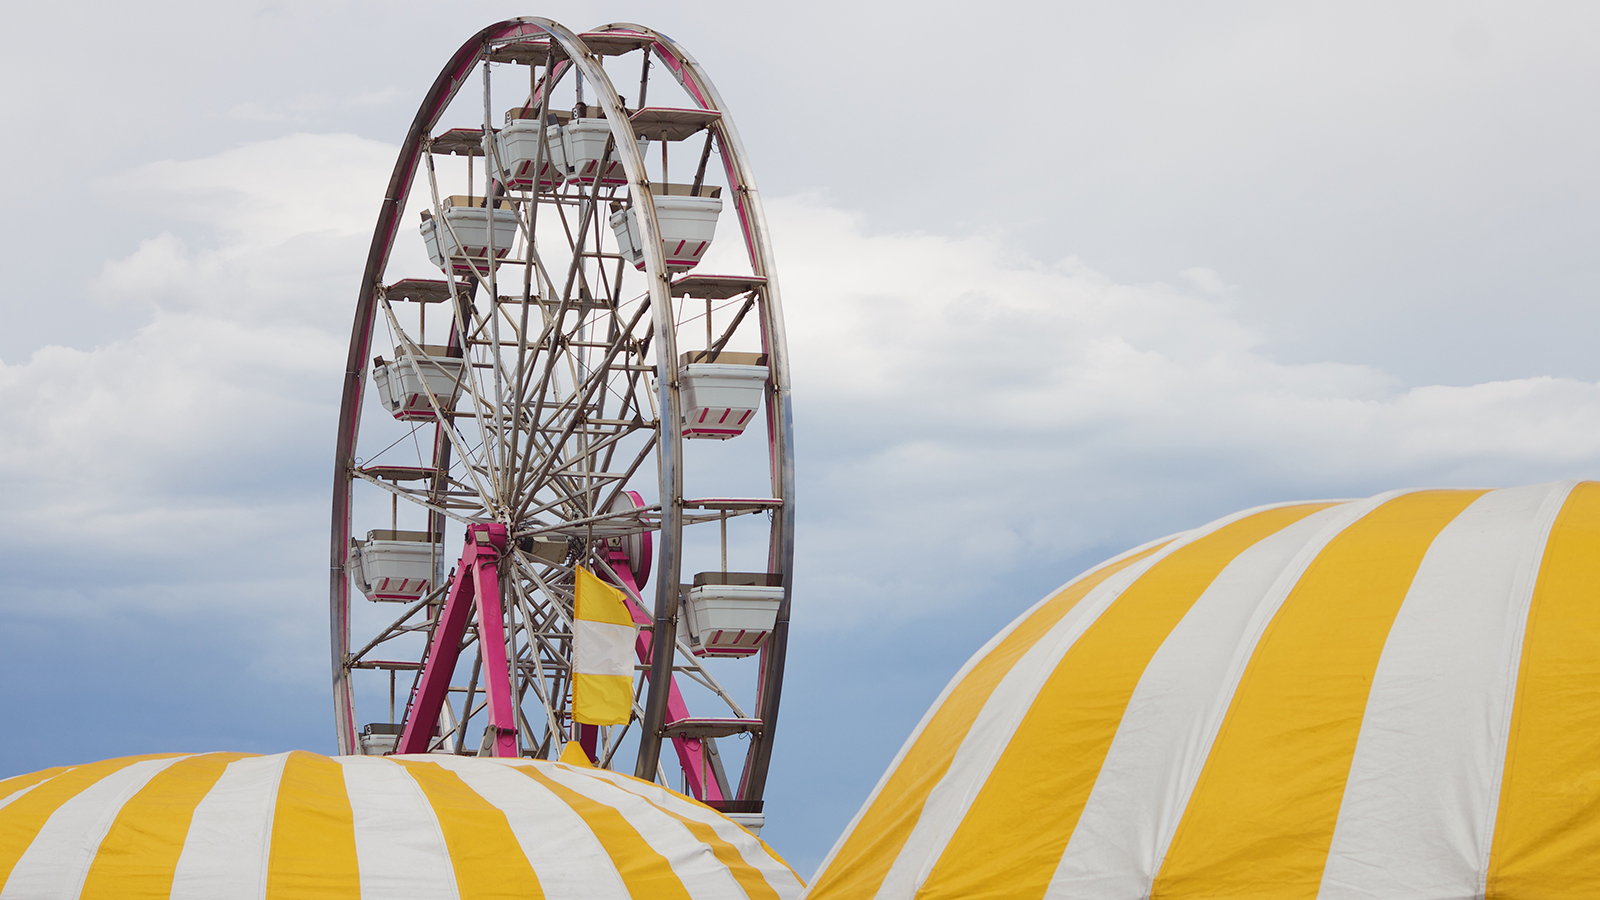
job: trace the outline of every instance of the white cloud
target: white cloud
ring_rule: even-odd
[[[1211,269],[1203,267],[1192,267],[1179,273],[1190,285],[1204,293],[1212,295],[1223,295],[1237,290],[1237,286],[1228,284],[1223,280],[1220,274]]]
[[[175,608],[190,604],[241,606],[271,601],[273,609],[317,597],[318,551],[324,544],[326,474],[348,316],[366,247],[359,209],[376,210],[394,148],[345,136],[297,136],[240,147],[203,160],[149,164],[104,184],[112,201],[138,204],[183,223],[144,239],[133,254],[106,262],[90,288],[97,302],[146,310],[142,326],[90,350],[46,345],[19,362],[0,362],[0,405],[12,422],[0,435],[0,524],[10,578],[5,604],[75,616],[87,608]],[[80,300],[77,313],[93,316],[94,308]]]
[[[829,620],[950,608],[979,600],[1005,572],[1133,544],[1249,503],[1430,484],[1502,483],[1585,474],[1600,457],[1600,386],[1545,377],[1463,386],[1404,386],[1374,368],[1335,364],[1285,365],[1272,360],[1265,336],[1240,323],[1221,298],[1216,273],[1182,272],[1191,287],[1116,284],[1073,259],[1050,264],[1019,257],[997,239],[868,233],[862,219],[803,198],[768,207],[778,234],[801,445],[804,572]]]
[[[369,234],[395,159],[396,146],[345,134],[295,134],[249,143],[198,160],[166,160],[146,164],[101,181],[99,187],[137,199],[157,212],[185,217],[220,230],[233,245],[279,242],[300,235],[331,234],[346,236]]]
[[[353,96],[340,98],[321,93],[306,93],[279,103],[265,104],[253,100],[231,107],[227,112],[231,118],[251,122],[280,123],[285,122],[304,123],[319,113],[365,107],[383,106],[399,98],[399,89],[393,85],[380,90],[362,92]]]

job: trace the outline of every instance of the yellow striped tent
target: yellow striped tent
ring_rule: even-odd
[[[625,775],[557,762],[430,755],[332,758],[296,751],[272,756],[225,753],[142,756],[53,769],[0,781],[0,898],[205,898],[316,898],[594,900],[792,900],[801,892],[800,880],[766,845],[725,817],[686,797]]]
[[[1582,482],[1505,489],[1396,492],[1358,501],[1295,504],[1253,509],[1131,551],[1084,574],[1022,615],[969,661],[940,696],[817,873],[808,900],[1195,898],[1381,898],[1393,900],[1600,898],[1600,483]]]

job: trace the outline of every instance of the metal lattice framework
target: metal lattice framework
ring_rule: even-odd
[[[794,521],[790,392],[781,304],[760,200],[732,120],[699,64],[671,39],[639,25],[613,24],[582,33],[530,16],[481,30],[455,53],[425,97],[402,148],[382,204],[356,307],[336,449],[330,570],[334,693],[339,752],[440,752],[551,757],[575,739],[601,764],[668,782],[660,747],[670,740],[687,792],[732,812],[759,813],[779,705],[789,613]],[[573,573],[580,564],[625,591],[640,627],[634,721],[605,729],[571,723]],[[709,563],[719,552],[721,568],[696,582],[782,586],[776,616],[753,658],[716,661],[682,626],[686,556]],[[724,442],[687,440],[690,365],[735,359],[767,373],[749,430]],[[704,260],[673,258],[671,200],[676,195],[722,198],[722,252]],[[380,547],[417,553],[430,577],[375,596]],[[421,241],[400,226],[408,205],[431,231],[437,267],[429,277],[402,277]],[[532,121],[537,150],[520,168],[505,158],[514,123]],[[560,169],[578,159],[582,127],[599,159],[568,178]],[[640,78],[632,108],[610,78],[625,69]],[[732,739],[746,745],[737,783],[723,772]],[[365,390],[372,377],[389,379],[381,397]],[[746,573],[726,578],[730,556]]]

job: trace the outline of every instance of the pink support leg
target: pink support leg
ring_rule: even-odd
[[[472,567],[477,596],[479,640],[490,730],[494,733],[491,755],[504,758],[519,757],[515,710],[505,638],[503,609],[497,571],[498,559],[506,544],[506,528],[496,523],[483,526],[472,526],[468,538],[477,538],[479,551]]]
[[[506,543],[506,527],[497,523],[470,525],[464,550],[456,570],[431,644],[396,753],[427,753],[459,658],[462,637],[471,614],[474,599],[478,600],[478,627],[489,706],[489,727],[495,731],[493,753],[497,756],[517,756],[516,733],[497,572],[498,561]]]
[[[599,726],[578,723],[574,727],[577,742],[592,762],[598,762],[597,753],[599,730]]]

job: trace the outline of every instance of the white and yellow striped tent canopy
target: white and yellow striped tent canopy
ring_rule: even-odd
[[[131,757],[48,770],[0,782],[0,898],[191,898],[213,900],[232,898],[524,898],[528,900],[793,900],[803,888],[798,878],[764,843],[713,810],[661,787],[620,774],[556,762],[440,756],[334,757],[297,751],[267,756],[231,753]]]
[[[1192,898],[1381,898],[1393,900],[1600,898],[1600,484],[1583,482],[1494,490],[1438,490],[1392,493],[1365,500],[1257,508],[1134,550],[1088,572],[1026,612],[977,653],[940,696],[816,875],[809,900]]]

